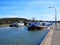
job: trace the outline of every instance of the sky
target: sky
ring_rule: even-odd
[[[50,21],[51,19],[51,21],[55,20],[55,9],[56,7],[57,16],[57,20],[60,20],[60,0],[0,0],[0,18],[6,18],[11,17],[9,18],[13,17],[24,18],[30,19],[34,18],[38,20],[46,20]],[[55,7],[53,8],[48,8],[50,7]]]

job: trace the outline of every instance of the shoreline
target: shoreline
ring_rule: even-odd
[[[55,24],[54,24],[50,26],[49,25],[50,30],[43,40],[40,45],[51,45],[53,36],[54,31],[55,27]]]
[[[49,32],[43,40],[41,44],[39,45],[51,45],[52,41],[53,34],[54,32],[54,28],[51,28]]]

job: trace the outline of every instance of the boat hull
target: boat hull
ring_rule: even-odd
[[[11,25],[8,27],[19,27],[16,25]]]
[[[46,28],[48,27],[44,27],[40,26],[41,27],[33,26],[35,27],[30,26],[32,27],[28,27],[28,30],[42,30]]]

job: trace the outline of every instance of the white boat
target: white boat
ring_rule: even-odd
[[[24,26],[24,23],[19,23],[18,22],[19,26]]]

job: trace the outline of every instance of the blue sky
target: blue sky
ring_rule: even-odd
[[[55,20],[54,17],[55,19],[54,15],[55,15],[54,11],[56,11],[52,8],[48,8],[51,6],[52,7],[56,7],[57,11],[57,17],[59,21],[60,19],[60,1],[58,0],[0,0],[0,18],[14,17],[25,18],[30,19],[35,18],[39,20]]]

